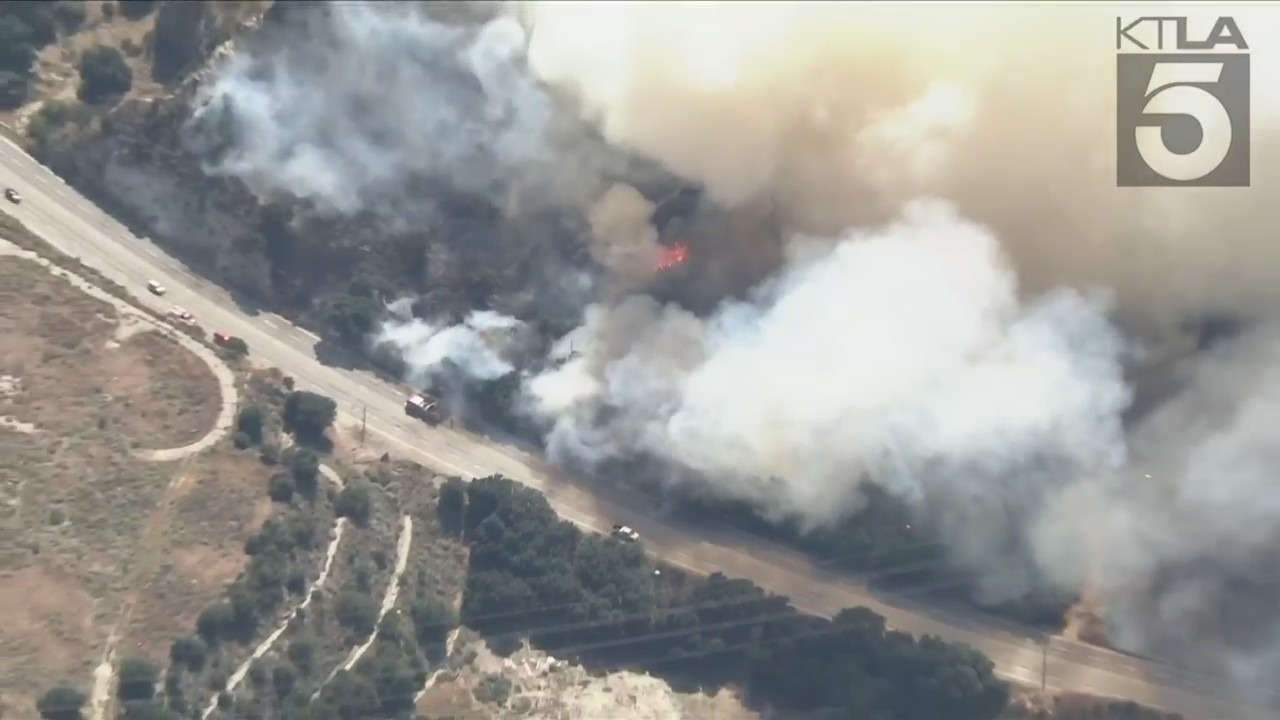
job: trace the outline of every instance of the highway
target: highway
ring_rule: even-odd
[[[403,392],[368,373],[327,367],[317,360],[313,348],[319,338],[271,313],[248,314],[239,308],[228,292],[182,265],[150,241],[135,236],[8,140],[0,137],[0,186],[16,188],[25,199],[19,206],[5,203],[3,208],[51,244],[132,290],[140,303],[162,311],[175,304],[190,310],[207,329],[225,331],[245,339],[255,360],[274,365],[296,378],[299,387],[323,393],[338,401],[342,422],[359,423],[367,407],[368,445],[452,474],[473,477],[499,473],[544,492],[561,516],[588,530],[605,531],[619,521],[639,530],[648,549],[670,563],[698,573],[722,572],[731,577],[744,577],[767,589],[788,596],[799,610],[829,616],[845,607],[864,606],[884,616],[891,627],[918,634],[928,633],[977,648],[993,659],[1002,678],[1029,686],[1115,697],[1183,713],[1190,720],[1250,720],[1279,717],[1280,713],[1247,708],[1229,698],[1222,683],[1204,674],[1056,637],[1045,646],[1040,638],[984,617],[934,609],[906,600],[889,603],[865,590],[856,580],[823,570],[799,554],[766,541],[732,531],[692,528],[659,516],[651,501],[592,488],[566,477],[532,454],[460,430],[428,427],[403,415]],[[169,288],[164,298],[153,297],[144,287],[153,278]]]

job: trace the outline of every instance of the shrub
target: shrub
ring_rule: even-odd
[[[40,716],[46,720],[79,720],[83,706],[88,699],[84,694],[67,686],[57,686],[47,691],[39,700],[36,706]]]
[[[286,503],[290,502],[295,491],[295,484],[293,480],[289,475],[281,473],[277,473],[270,478],[268,485],[268,495],[273,502]]]
[[[314,496],[317,486],[319,471],[319,459],[315,452],[308,448],[298,447],[291,450],[288,461],[290,472],[296,483],[296,488],[309,498]]]
[[[121,13],[124,17],[130,20],[137,20],[145,17],[155,9],[156,4],[156,0],[116,0]]]
[[[27,101],[30,89],[30,81],[29,76],[6,70],[0,70],[0,109],[7,110],[18,108]]]
[[[361,485],[348,485],[339,494],[335,502],[335,510],[339,516],[348,518],[358,525],[366,525],[369,519],[371,511],[371,499],[368,487]]]
[[[237,419],[237,430],[246,435],[255,444],[262,442],[265,420],[265,413],[259,405],[249,405],[239,411]]]
[[[371,597],[355,592],[342,592],[337,599],[335,609],[335,617],[342,626],[362,636],[372,633],[377,623],[378,608]]]
[[[306,391],[293,391],[286,398],[283,413],[286,428],[293,432],[298,439],[316,443],[323,442],[324,434],[336,419],[337,407],[335,401],[326,396]]]
[[[121,664],[118,674],[118,694],[121,700],[149,700],[155,695],[155,685],[159,677],[159,670],[152,663],[142,658],[126,658]]]
[[[174,663],[184,665],[193,671],[198,671],[203,667],[208,655],[208,644],[198,636],[186,636],[177,639],[172,644],[170,650],[170,657]]]
[[[100,104],[125,93],[132,87],[133,77],[132,72],[119,50],[108,46],[99,46],[86,51],[81,58],[79,67],[81,82],[79,96],[82,101],[92,104]]]

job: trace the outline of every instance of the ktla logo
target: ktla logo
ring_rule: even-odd
[[[1122,187],[1189,186],[1246,187],[1250,184],[1250,71],[1248,46],[1234,18],[1218,17],[1203,40],[1188,38],[1188,17],[1116,18],[1117,82],[1117,184]]]

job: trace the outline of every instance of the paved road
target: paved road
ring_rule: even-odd
[[[667,561],[698,573],[716,571],[749,579],[764,588],[787,595],[799,609],[829,616],[843,607],[863,605],[883,615],[892,627],[915,633],[930,633],[975,647],[992,658],[1004,679],[1037,686],[1043,681],[1050,690],[1085,692],[1117,697],[1182,712],[1190,718],[1208,720],[1252,720],[1280,715],[1242,708],[1223,697],[1220,683],[1202,674],[1055,637],[1046,649],[1034,636],[986,618],[936,610],[900,597],[891,603],[869,593],[852,579],[828,573],[796,553],[742,533],[691,528],[659,518],[649,500],[586,489],[526,452],[451,428],[429,428],[403,415],[401,392],[368,373],[327,368],[314,357],[315,336],[270,313],[245,314],[222,288],[197,275],[150,242],[136,237],[8,140],[0,139],[0,185],[17,188],[26,199],[21,205],[4,207],[52,244],[137,292],[140,301],[161,311],[176,303],[193,312],[205,325],[245,338],[254,357],[293,374],[301,387],[322,392],[338,401],[343,420],[355,423],[366,406],[370,443],[451,474],[479,477],[497,472],[545,492],[560,515],[586,529],[603,531],[616,522],[626,522],[644,535],[647,547]],[[152,278],[170,288],[165,298],[153,298],[143,287]]]

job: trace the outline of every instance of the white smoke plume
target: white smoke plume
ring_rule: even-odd
[[[472,311],[460,324],[432,323],[416,318],[407,319],[393,316],[385,322],[372,341],[374,346],[387,344],[399,351],[408,368],[408,379],[419,385],[429,384],[448,362],[460,369],[468,379],[491,380],[513,372],[512,358],[521,356],[529,341],[529,329],[520,321],[492,311]]]
[[[300,7],[283,26],[269,29],[243,52],[233,55],[203,90],[190,127],[194,145],[210,157],[205,171],[241,177],[262,191],[285,191],[344,214],[395,202],[400,209],[415,197],[414,181],[429,178],[467,192],[502,197],[502,187],[524,178],[537,179],[526,187],[550,197],[571,197],[596,184],[601,152],[577,136],[567,145],[562,136],[574,127],[556,119],[552,100],[524,69],[525,32],[509,13],[479,25],[434,20],[419,3],[324,3],[322,9]]]
[[[210,108],[230,106],[234,140],[216,168],[350,210],[401,191],[405,179],[430,170],[481,192],[511,173],[590,199],[594,257],[633,289],[654,246],[647,202],[621,185],[605,194],[598,155],[551,132],[560,105],[521,69],[525,54],[538,81],[569,95],[606,138],[701,184],[730,212],[769,205],[791,237],[783,266],[751,295],[703,317],[639,294],[604,298],[561,345],[582,354],[526,382],[528,410],[548,423],[548,451],[558,459],[589,463],[645,451],[687,468],[717,491],[817,526],[849,514],[870,481],[913,503],[943,535],[957,561],[983,573],[985,599],[1014,598],[1030,583],[1005,560],[1026,551],[1064,588],[1097,587],[1114,638],[1135,650],[1207,648],[1233,668],[1280,658],[1276,614],[1252,601],[1275,560],[1266,550],[1280,537],[1280,496],[1265,482],[1279,421],[1269,333],[1192,364],[1185,390],[1127,437],[1121,421],[1131,395],[1121,375],[1134,331],[1160,336],[1189,316],[1222,310],[1266,321],[1279,306],[1278,91],[1268,80],[1280,66],[1280,12],[1267,8],[942,6],[846,4],[616,3],[525,2],[520,27],[506,14],[476,28],[427,23],[407,9],[371,4],[334,5],[312,50],[253,53],[230,64],[212,88]],[[1182,15],[1234,15],[1252,46],[1253,178],[1249,189],[1119,189],[1115,182],[1114,32],[1116,15]],[[516,365],[469,326],[449,330],[418,321],[384,328],[381,338],[400,346],[420,374],[453,357],[478,377],[492,377]],[[756,229],[718,239],[708,272],[728,256],[755,254],[775,232]]]
[[[552,421],[547,444],[551,457],[589,462],[640,451],[666,458],[717,484],[719,493],[816,526],[841,519],[859,507],[861,482],[873,482],[916,504],[972,505],[970,495],[1029,501],[1061,485],[1115,469],[1125,456],[1120,416],[1129,399],[1120,368],[1124,345],[1106,319],[1107,300],[1064,289],[1023,306],[1014,275],[994,237],[940,202],[910,204],[902,221],[886,228],[848,232],[836,246],[812,246],[749,301],[727,304],[706,320],[639,296],[590,312],[584,330],[572,337],[580,357],[528,383],[534,409]],[[956,537],[972,543],[972,560],[993,567],[1002,528],[991,522],[1025,522],[1022,517],[985,517],[985,524],[956,528]],[[603,425],[596,421],[604,407],[615,410]],[[976,538],[978,529],[992,534],[990,544]]]
[[[1114,27],[1126,8],[808,4],[754,5],[526,2],[531,66],[551,84],[569,88],[609,140],[653,156],[732,207],[768,196],[794,231],[830,237],[835,249],[793,262],[749,303],[729,304],[705,321],[641,298],[597,307],[573,340],[586,356],[527,383],[533,406],[551,420],[550,451],[588,461],[643,449],[695,469],[724,494],[820,524],[855,508],[861,482],[876,482],[926,512],[962,563],[984,572],[987,600],[1023,593],[1027,579],[1007,572],[1010,542],[1034,553],[1043,571],[1069,589],[1098,585],[1113,637],[1130,649],[1182,651],[1184,657],[1255,668],[1279,656],[1277,613],[1261,608],[1276,590],[1258,583],[1275,570],[1265,550],[1280,534],[1280,496],[1259,480],[1271,467],[1277,378],[1255,372],[1259,355],[1231,356],[1232,373],[1191,373],[1185,393],[1136,432],[1140,465],[1127,464],[1121,417],[1129,398],[1120,373],[1125,350],[1093,288],[1114,296],[1117,326],[1160,337],[1189,316],[1220,311],[1267,319],[1280,304],[1276,155],[1280,91],[1264,81],[1279,65],[1280,12],[1259,8],[1129,8],[1131,15],[1192,15],[1192,37],[1208,31],[1205,16],[1234,15],[1253,47],[1253,187],[1246,189],[1118,189],[1115,180]],[[954,204],[956,213],[920,209],[918,199],[933,196]],[[1200,417],[1213,407],[1228,420],[1216,425]],[[1083,542],[1102,527],[1105,540]]]

